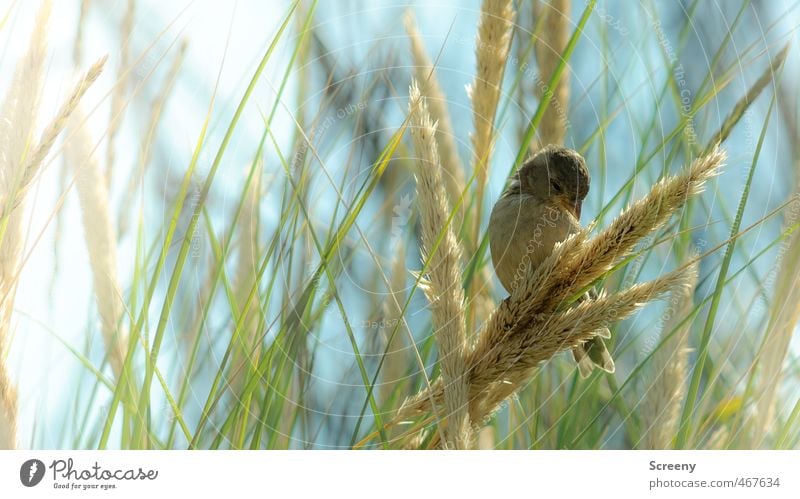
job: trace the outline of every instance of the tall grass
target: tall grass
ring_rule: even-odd
[[[275,2],[267,31],[247,39],[255,55],[244,74],[229,74],[243,56],[233,48],[213,64],[183,28],[192,6],[151,33],[136,0],[129,0],[102,37],[101,3],[75,0],[78,23],[69,63],[47,45],[49,2],[44,3],[23,55],[0,59],[8,79],[0,114],[0,447],[157,448],[796,448],[800,439],[800,400],[797,385],[797,186],[786,181],[797,174],[797,77],[781,68],[797,56],[780,21],[762,25],[763,8],[743,0],[727,26],[692,30],[711,16],[701,1],[680,12],[646,2],[623,11],[610,2],[536,1],[535,8],[505,0],[489,0],[444,22],[445,7],[418,6],[415,14],[384,6],[392,37],[338,31],[333,24],[355,20],[366,32],[382,22],[379,14],[315,1]],[[571,144],[586,157],[593,184],[583,210],[586,229],[561,243],[539,268],[529,269],[509,297],[495,284],[486,235],[489,209],[531,149],[548,143]],[[44,336],[66,355],[74,378],[54,380],[67,403],[60,426],[37,413],[33,423],[21,418],[43,394],[17,398],[17,387],[29,387],[17,366],[35,356],[23,339]],[[73,267],[93,276],[69,291],[91,304],[62,318],[31,316],[15,290],[37,288],[30,266],[43,261],[54,266],[53,304],[59,302]],[[606,331],[618,371],[581,378],[563,351]],[[219,21],[220,43],[234,43],[238,32]],[[66,93],[52,82],[72,79],[65,66],[82,75]],[[775,19],[796,16],[796,7],[779,5]],[[576,301],[589,287],[605,290],[597,298]],[[85,71],[84,55],[109,54]],[[19,25],[2,24],[0,34],[22,35]],[[52,239],[57,256],[42,256],[41,246]],[[52,92],[62,96],[53,110],[42,107]],[[64,230],[82,225],[85,242]],[[53,164],[68,165],[60,182]],[[18,2],[10,11],[29,14]]]

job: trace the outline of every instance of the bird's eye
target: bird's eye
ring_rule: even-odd
[[[550,183],[551,186],[555,191],[560,192],[562,191],[561,185],[556,181],[555,180],[551,180]]]

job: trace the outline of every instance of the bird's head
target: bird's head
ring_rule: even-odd
[[[584,158],[576,151],[560,146],[548,145],[523,164],[519,171],[519,180],[521,192],[535,197],[540,200],[560,207],[572,213],[576,218],[580,219],[582,202],[588,193],[590,181]]]

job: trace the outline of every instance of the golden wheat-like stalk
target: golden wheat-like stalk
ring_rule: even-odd
[[[107,133],[107,143],[105,163],[105,180],[107,187],[110,186],[115,158],[115,151],[114,142],[120,127],[125,108],[125,99],[128,87],[130,67],[130,48],[136,8],[136,0],[128,0],[126,10],[122,18],[120,28],[121,47],[120,54],[120,60],[118,68],[117,81],[111,96],[111,111]]]
[[[494,134],[494,119],[501,91],[502,81],[507,59],[509,54],[514,15],[512,0],[483,0],[482,4],[476,44],[476,77],[468,92],[472,103],[474,128],[471,138],[473,147],[473,155],[472,162],[476,180],[476,202],[475,207],[473,240],[478,241],[483,196],[488,176],[488,165],[492,150]]]
[[[612,269],[613,265],[630,252],[637,242],[663,225],[691,196],[700,192],[705,181],[716,174],[726,156],[720,149],[714,149],[711,153],[698,159],[680,174],[661,180],[647,196],[632,205],[595,237],[588,238],[589,227],[580,231],[554,247],[552,254],[537,268],[529,268],[522,282],[485,322],[477,341],[466,357],[469,379],[470,418],[474,425],[480,425],[504,399],[511,395],[528,376],[534,368],[560,351],[570,349],[596,335],[611,323],[628,316],[645,303],[678,286],[685,286],[694,274],[693,267],[684,268],[646,283],[640,284],[610,296],[601,296],[570,304],[569,299],[580,294],[599,277]],[[398,412],[395,421],[401,421],[427,411],[443,400],[443,383],[438,379],[429,390],[425,390],[408,399]]]
[[[134,197],[145,177],[150,160],[158,127],[168,100],[171,95],[184,61],[188,44],[186,40],[182,40],[164,79],[162,87],[149,106],[151,112],[139,146],[139,156],[136,167],[132,169],[127,188],[123,193],[121,206],[130,206]],[[131,210],[122,210],[119,215],[118,227],[120,236],[124,235],[129,228]]]
[[[733,128],[740,120],[752,103],[775,77],[776,73],[785,60],[788,53],[789,45],[787,44],[771,61],[769,66],[749,89],[747,93],[740,99],[728,115],[718,131],[709,142],[710,145],[718,144],[724,141],[729,135]]]
[[[545,308],[556,306],[609,271],[614,265],[629,254],[641,239],[664,225],[674,213],[684,205],[689,197],[702,192],[706,181],[715,176],[726,159],[726,153],[716,146],[707,154],[695,160],[689,168],[674,176],[662,178],[647,195],[630,206],[605,229],[588,241],[563,264],[558,266],[551,281],[535,298]]]
[[[242,326],[239,332],[239,337],[234,349],[231,363],[232,377],[229,382],[233,388],[234,393],[238,393],[248,368],[261,352],[257,345],[260,341],[258,326],[259,321],[258,276],[258,236],[260,193],[261,162],[260,160],[246,193],[238,225],[241,229],[239,236],[239,251],[234,276],[234,284],[236,303]],[[248,299],[255,286],[256,294],[248,303]]]
[[[0,207],[0,216],[8,213],[15,204],[24,175],[24,165],[30,154],[30,149],[39,102],[46,51],[46,33],[51,7],[50,2],[46,1],[42,5],[37,16],[36,25],[25,55],[16,66],[11,85],[0,109],[0,138],[2,149],[0,157]]]
[[[6,365],[8,335],[10,335],[12,314],[23,243],[23,204],[20,194],[20,186],[23,176],[23,167],[29,152],[30,141],[35,127],[46,54],[46,34],[51,8],[51,1],[45,1],[40,8],[26,53],[16,66],[11,84],[0,108],[0,195],[0,449],[12,449],[16,447],[17,396]]]
[[[95,297],[101,322],[101,329],[110,364],[117,380],[121,374],[127,345],[124,335],[117,330],[124,309],[117,271],[116,234],[111,220],[107,189],[103,173],[94,155],[93,141],[85,125],[81,125],[85,120],[77,109],[70,121],[71,139],[66,143],[65,159],[74,170],[76,177],[76,184],[82,215],[90,266],[92,271]]]
[[[474,129],[471,138],[473,149],[472,163],[476,186],[475,191],[476,200],[472,214],[472,235],[466,239],[467,247],[470,253],[474,252],[478,245],[486,184],[488,180],[488,167],[493,148],[494,136],[494,120],[502,88],[502,80],[510,50],[515,14],[511,0],[484,0],[481,5],[481,11],[476,42],[476,72],[475,79],[468,89],[468,94],[472,104]],[[482,319],[490,314],[492,298],[492,279],[487,266],[483,266],[476,274],[469,286],[471,306],[468,321],[469,330],[472,331],[476,316]]]
[[[413,13],[409,9],[404,17],[405,28],[410,41],[414,68],[414,76],[421,86],[421,93],[426,96],[431,117],[438,124],[436,137],[443,169],[443,174],[451,206],[460,206],[453,219],[453,226],[459,228],[463,219],[463,214],[466,204],[461,199],[465,189],[464,170],[459,156],[452,124],[447,105],[447,99],[441,88],[432,62],[425,49],[422,37],[417,27]],[[493,305],[491,270],[486,266],[482,266],[478,272],[472,285],[473,292],[470,297],[473,311],[482,318],[488,315]],[[471,240],[466,240],[468,253],[475,251]],[[468,324],[472,324],[470,315]],[[471,332],[471,325],[466,329]]]
[[[45,129],[38,144],[30,156],[23,169],[20,187],[22,191],[28,188],[39,172],[41,166],[56,140],[63,130],[72,114],[83,96],[101,74],[103,70],[107,57],[104,56],[92,65],[80,80],[63,104],[54,118]]]
[[[652,358],[651,369],[653,376],[643,400],[642,411],[642,419],[646,427],[640,446],[645,449],[668,449],[672,447],[672,439],[676,433],[688,377],[688,335],[691,323],[687,319],[693,308],[692,298],[697,281],[696,264],[687,275],[688,280],[686,286],[673,289],[669,305],[665,311],[661,335],[662,342]]]
[[[390,294],[384,302],[384,326],[382,330],[386,343],[386,354],[383,367],[381,370],[382,382],[380,386],[381,400],[388,400],[401,381],[407,365],[406,343],[405,339],[408,334],[405,330],[406,325],[402,313],[402,307],[406,300],[405,286],[407,277],[405,263],[405,250],[402,242],[399,242],[393,250],[393,259],[390,282],[391,286]]]
[[[441,88],[432,62],[427,52],[421,35],[417,27],[413,13],[409,9],[404,16],[404,25],[410,41],[414,68],[414,76],[421,86],[421,93],[426,96],[430,114],[432,118],[437,124],[436,138],[442,165],[444,179],[451,206],[458,205],[465,187],[465,182],[463,166],[459,157],[453,127],[447,105],[447,98]],[[460,226],[457,219],[455,226]]]
[[[0,450],[7,450],[16,448],[16,416],[17,410],[16,403],[17,397],[12,383],[9,378],[7,370],[4,365],[5,361],[5,352],[0,352],[0,376]]]
[[[56,138],[60,134],[83,95],[102,73],[108,56],[104,56],[96,62],[85,74],[79,82],[68,99],[63,104],[56,116],[44,132],[34,155],[40,157],[39,161],[32,161],[27,171],[30,178],[29,184],[43,167],[39,166],[43,163]],[[59,249],[64,226],[62,210],[58,210],[55,216],[52,245],[53,251],[54,268],[51,276],[49,293],[52,299],[59,267]],[[67,187],[69,174],[66,166],[62,161],[57,168],[58,172],[58,185],[57,192],[61,193],[65,191]],[[84,7],[82,3],[82,16]],[[75,40],[77,45],[80,40]]]
[[[77,23],[77,27],[74,46],[73,44],[73,63],[76,67],[81,63],[83,52],[83,42],[86,19],[88,14],[91,0],[81,0],[80,3],[79,15]]]
[[[410,90],[410,103],[411,127],[418,164],[416,174],[423,252],[429,259],[427,278],[423,288],[431,304],[433,328],[437,343],[444,386],[444,406],[447,413],[447,423],[445,433],[448,447],[462,449],[470,447],[470,428],[468,414],[468,388],[464,356],[466,345],[464,298],[460,269],[461,249],[448,222],[450,212],[441,173],[441,167],[436,140],[436,125],[432,122],[425,100],[414,80]]]
[[[777,280],[775,287],[774,303],[770,310],[770,315],[763,346],[758,358],[761,371],[757,379],[755,392],[758,398],[753,420],[752,448],[759,448],[774,424],[776,412],[776,397],[782,376],[783,366],[789,352],[793,334],[800,318],[800,275],[797,271],[800,266],[800,231],[795,230],[783,244],[780,250],[782,256],[777,273]],[[786,215],[785,225],[787,229],[800,222],[800,179],[793,195],[794,199]],[[796,171],[800,174],[800,161],[796,166]]]
[[[470,382],[477,387],[499,383],[498,389],[490,391],[483,396],[471,393],[471,412],[476,421],[481,421],[491,414],[500,403],[516,391],[538,365],[566,348],[573,348],[618,321],[629,316],[648,302],[658,298],[664,293],[677,287],[684,287],[691,273],[689,269],[680,269],[648,282],[634,285],[628,289],[612,295],[602,295],[595,299],[584,300],[575,306],[563,312],[536,315],[530,324],[520,327],[503,342],[500,348],[487,345],[485,349],[476,348],[468,358],[471,369]]]
[[[561,61],[561,56],[569,41],[570,11],[570,0],[565,0],[535,1],[536,9],[537,24],[541,23],[542,27],[540,36],[535,37],[534,46],[541,83],[535,86],[540,99],[545,96],[546,91],[551,90],[553,94],[551,101],[547,107],[537,130],[541,145],[554,144],[563,144],[565,139],[567,126],[567,112],[570,89],[568,72],[563,73],[558,83],[553,90],[545,87]]]
[[[470,393],[470,418],[476,426],[482,424],[504,400],[515,392],[537,366],[562,351],[569,350],[595,336],[605,327],[629,316],[648,302],[677,287],[683,287],[691,276],[691,270],[681,269],[648,282],[635,285],[628,289],[613,295],[602,295],[595,299],[588,299],[565,311],[537,314],[525,320],[517,320],[515,326],[505,331],[497,331],[495,323],[488,326],[481,337],[493,337],[495,342],[480,341],[467,356]],[[432,386],[430,392],[424,391],[407,400],[399,412],[396,420],[403,420],[431,410],[431,399],[435,405],[443,401],[442,383],[438,380]]]

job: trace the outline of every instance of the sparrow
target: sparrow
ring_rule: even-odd
[[[580,220],[582,203],[589,191],[590,179],[584,158],[576,151],[558,145],[548,145],[524,162],[512,178],[512,182],[493,207],[488,229],[491,256],[496,273],[504,288],[510,293],[524,277],[528,264],[533,270],[548,257],[556,244],[581,229]],[[605,327],[593,338],[574,348],[572,352],[582,378],[588,377],[595,366],[612,374],[616,366],[602,339],[610,337],[610,331]],[[591,290],[584,296],[589,298],[596,297],[596,290]]]

